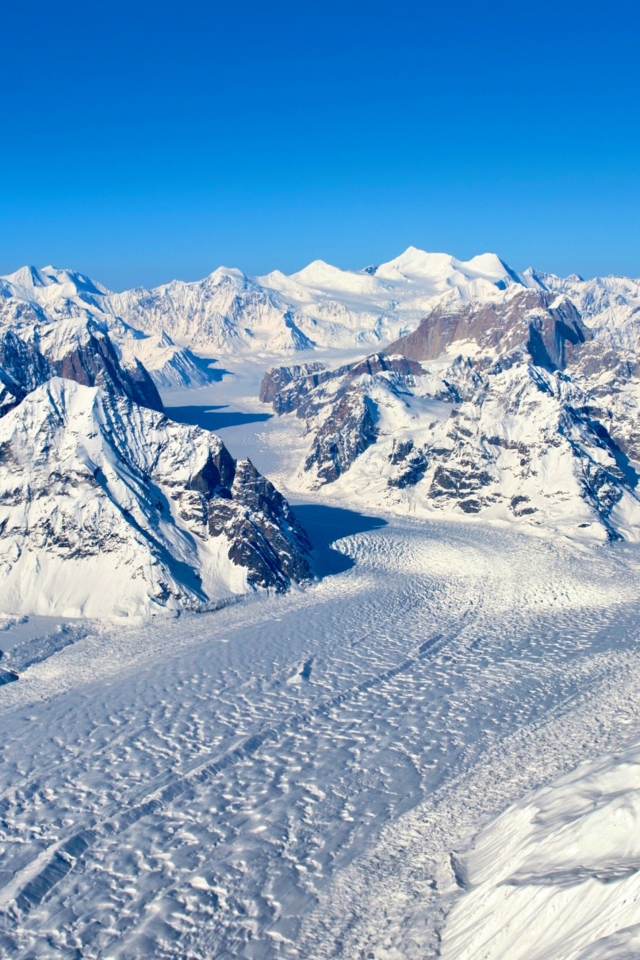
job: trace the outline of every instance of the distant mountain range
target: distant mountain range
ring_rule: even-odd
[[[196,383],[206,379],[206,369],[194,359],[191,350],[207,356],[242,352],[279,353],[283,351],[382,345],[416,328],[423,316],[442,302],[499,301],[509,289],[516,287],[567,295],[596,334],[616,347],[636,349],[640,340],[640,281],[615,276],[585,281],[576,276],[561,278],[529,269],[519,275],[495,254],[485,254],[467,261],[410,248],[391,262],[351,272],[317,261],[289,276],[278,271],[252,279],[236,269],[220,268],[199,282],[174,281],[149,290],[142,287],[116,294],[82,274],[58,269],[25,267],[0,279],[1,314],[9,319],[29,307],[50,320],[88,316],[105,324],[125,363],[136,357],[145,365],[159,385]]]

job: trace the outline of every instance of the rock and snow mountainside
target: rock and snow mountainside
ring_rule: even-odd
[[[26,342],[11,330],[0,331],[0,416],[2,416],[22,401],[30,392],[54,375],[49,363],[32,343]]]
[[[513,522],[574,537],[596,539],[639,538],[640,502],[638,492],[640,373],[634,358],[592,341],[571,301],[542,292],[515,289],[500,304],[471,303],[434,310],[413,334],[392,344],[392,356],[378,355],[333,371],[299,371],[288,368],[267,372],[261,393],[279,414],[293,412],[305,419],[310,444],[296,480],[302,489],[331,484],[332,496],[360,497],[365,503],[425,516],[481,515],[482,519]]]
[[[640,280],[616,276],[598,277],[586,280],[574,275],[567,278],[563,278],[529,269],[523,273],[522,279],[527,285],[554,293],[558,293],[571,299],[592,331],[595,338],[617,349],[636,351],[640,348]]]
[[[618,756],[609,756],[580,768],[514,805],[479,835],[470,853],[456,864],[456,874],[467,891],[450,914],[443,933],[441,960],[609,960],[635,960],[640,954],[640,749],[637,745]]]
[[[0,421],[0,612],[77,616],[100,616],[146,614],[169,609],[200,608],[212,601],[258,586],[281,590],[310,578],[307,538],[283,497],[246,461],[235,462],[218,437],[199,428],[172,423],[159,412],[136,405],[126,397],[56,377],[34,390]]]
[[[0,324],[16,330],[37,330],[40,336],[56,345],[59,353],[60,346],[82,335],[83,330],[98,329],[109,338],[121,365],[136,378],[142,364],[158,387],[204,386],[212,378],[207,363],[194,355],[189,349],[177,346],[163,329],[151,334],[143,333],[114,314],[110,304],[111,293],[84,275],[51,267],[40,269],[26,266],[15,273],[0,279]]]
[[[52,376],[58,375],[89,386],[99,385],[129,397],[132,401],[158,410],[162,410],[162,402],[156,386],[143,364],[133,356],[123,364],[122,352],[117,350],[109,335],[106,323],[89,315],[69,315],[53,320],[35,303],[17,300],[12,297],[0,298],[0,381],[18,402],[32,389]],[[9,399],[0,402],[0,410],[5,410],[15,403]]]

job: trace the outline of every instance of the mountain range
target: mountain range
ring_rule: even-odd
[[[0,539],[3,612],[108,615],[203,607],[253,588],[285,589],[313,578],[309,543],[285,500],[248,460],[235,462],[215,434],[164,418],[159,388],[201,386],[211,381],[214,358],[252,358],[268,366],[259,397],[279,415],[299,420],[308,448],[286,485],[303,493],[343,499],[365,508],[522,526],[529,531],[597,541],[640,538],[640,444],[639,413],[640,281],[627,278],[563,278],[529,269],[519,274],[493,253],[464,261],[411,248],[391,262],[350,272],[319,261],[289,276],[278,271],[252,279],[236,269],[220,268],[203,280],[114,293],[82,274],[67,270],[25,267],[0,279]],[[98,596],[92,586],[97,577],[112,585]]]

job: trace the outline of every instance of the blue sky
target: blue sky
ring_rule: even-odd
[[[277,267],[289,273],[318,257],[352,269],[389,259],[411,244],[465,258],[492,249],[518,269],[531,265],[556,272],[640,274],[640,161],[639,4],[630,2],[437,2],[426,0],[297,2],[97,0],[88,2],[7,0],[3,7],[0,73],[0,274],[27,263],[75,267],[115,288],[201,277],[222,263],[256,275]]]

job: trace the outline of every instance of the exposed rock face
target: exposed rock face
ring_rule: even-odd
[[[285,500],[248,462],[235,462],[217,436],[198,428],[172,423],[161,414],[106,391],[55,378],[35,390],[0,421],[0,611],[97,616],[144,614],[165,609],[197,608],[254,586],[281,590],[312,577],[307,555],[310,545]]]
[[[162,402],[155,384],[142,364],[134,358],[128,367],[124,367],[104,325],[95,321],[76,318],[55,323],[43,322],[39,312],[30,308],[18,309],[9,301],[4,301],[5,312],[2,318],[16,327],[0,328],[0,382],[2,386],[0,397],[0,416],[18,403],[31,391],[51,377],[57,375],[87,386],[101,386],[114,393],[126,396],[134,402],[153,409],[162,410]]]
[[[320,362],[309,363],[272,368],[265,373],[261,385],[259,397],[260,401],[266,403],[277,403],[279,396],[285,387],[292,382],[302,379],[326,369],[325,364]]]
[[[51,364],[57,375],[87,386],[102,386],[118,394],[126,396],[135,403],[157,410],[164,409],[157,387],[142,364],[134,359],[130,367],[126,369],[121,365],[118,355],[105,329],[90,319],[86,324],[76,329],[78,334],[61,348],[59,336],[41,339],[45,349],[49,348]]]
[[[420,364],[401,356],[394,356],[379,352],[357,362],[345,365],[333,370],[327,370],[323,364],[310,364],[273,368],[267,371],[263,379],[260,391],[260,399],[264,402],[271,402],[275,413],[282,414],[297,411],[300,418],[308,414],[308,401],[315,389],[332,381],[340,381],[344,385],[364,374],[372,375],[379,372],[388,371],[408,375],[421,375],[423,371]],[[317,402],[317,397],[310,402]]]
[[[414,360],[434,360],[456,341],[474,340],[481,348],[507,352],[524,343],[534,363],[549,370],[564,369],[573,348],[591,339],[591,335],[573,304],[567,299],[537,290],[515,291],[501,302],[458,304],[440,304],[424,319],[413,333],[390,344],[387,351],[391,354],[396,353]]]
[[[368,357],[361,361],[329,370],[318,364],[273,368],[266,373],[261,385],[260,398],[265,402],[271,402],[276,413],[283,414],[296,411],[298,417],[307,419],[314,434],[310,450],[305,460],[304,470],[313,472],[319,483],[331,483],[348,470],[353,463],[377,438],[377,413],[375,404],[363,395],[356,383],[360,378],[382,372],[408,377],[424,373],[420,364],[399,356],[393,357],[380,353]]]
[[[11,330],[0,332],[0,416],[2,416],[23,400],[26,395],[53,375],[51,366],[34,345],[23,340]]]
[[[401,489],[414,486],[423,478],[430,464],[424,450],[415,449],[413,440],[409,439],[405,441],[393,441],[393,447],[388,459],[393,466],[402,465],[402,471],[388,479],[388,486]]]
[[[208,500],[208,530],[213,537],[224,534],[231,544],[229,559],[248,570],[248,581],[252,586],[271,587],[282,590],[294,582],[300,583],[310,578],[310,571],[306,554],[312,549],[306,535],[284,497],[255,468],[248,459],[237,463],[228,497],[222,495]],[[238,500],[245,506],[244,511],[237,511]]]
[[[375,443],[377,436],[376,422],[377,416],[376,407],[369,398],[356,389],[347,389],[336,394],[331,406],[331,413],[318,428],[313,439],[311,449],[306,458],[304,466],[305,471],[314,471],[320,483],[331,483],[348,470],[355,460],[370,446]]]

